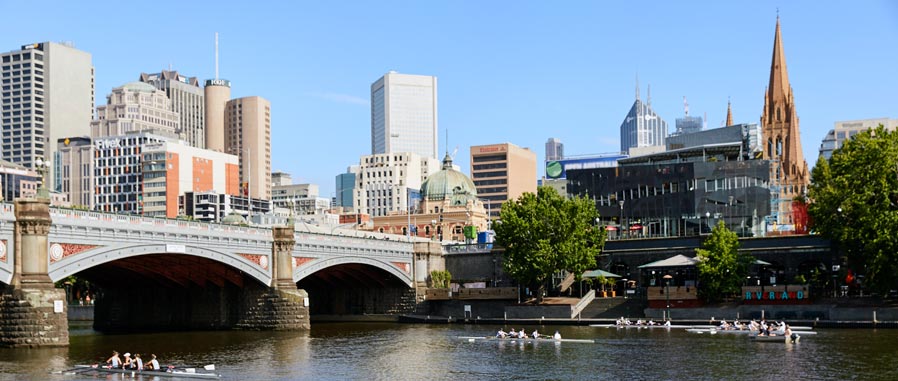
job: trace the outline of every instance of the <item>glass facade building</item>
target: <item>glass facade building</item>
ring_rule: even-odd
[[[621,152],[625,154],[631,154],[630,150],[634,148],[649,147],[663,147],[668,133],[668,124],[654,112],[649,104],[645,103],[637,98],[620,127],[621,148]]]

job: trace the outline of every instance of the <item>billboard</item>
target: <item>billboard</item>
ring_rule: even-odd
[[[601,155],[585,157],[575,157],[558,160],[547,161],[545,166],[546,170],[545,177],[551,179],[562,179],[566,178],[566,170],[583,169],[606,168],[617,167],[617,161],[628,157],[627,155],[615,154],[609,154],[607,155]]]

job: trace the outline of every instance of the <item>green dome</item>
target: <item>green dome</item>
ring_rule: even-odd
[[[242,225],[247,223],[244,217],[232,211],[231,213],[226,216],[221,220],[221,224],[228,225]]]
[[[422,198],[426,200],[444,200],[449,197],[452,205],[465,205],[467,201],[476,199],[477,193],[473,181],[464,174],[452,168],[452,160],[448,153],[443,161],[443,165],[441,170],[429,176],[422,185],[421,194]]]

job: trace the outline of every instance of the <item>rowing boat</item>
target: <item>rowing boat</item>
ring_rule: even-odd
[[[637,325],[633,324],[629,325],[605,324],[591,324],[590,327],[610,328],[627,329],[679,329],[692,328],[692,325],[670,325],[668,326],[663,324],[651,325]]]
[[[562,342],[575,343],[596,343],[596,340],[590,339],[555,339],[552,337],[541,337],[537,339],[531,338],[524,338],[526,339],[508,337],[502,338],[491,336],[477,336],[473,337],[469,336],[459,336],[458,339],[473,342],[478,341],[517,342],[529,343],[538,342],[546,342],[548,343],[553,342],[558,343]]]
[[[801,336],[797,336],[793,339],[787,336],[782,335],[778,336],[750,336],[751,340],[757,342],[770,342],[791,343],[796,343],[800,341]]]
[[[201,379],[218,379],[222,376],[216,373],[198,372],[194,368],[178,369],[163,371],[146,370],[140,371],[124,369],[106,368],[95,365],[74,365],[74,372],[81,373],[86,373],[95,371],[99,373],[114,373],[119,374],[142,375],[157,377],[169,377]]]

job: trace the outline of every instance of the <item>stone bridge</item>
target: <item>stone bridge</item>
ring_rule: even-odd
[[[101,287],[96,296],[95,329],[104,330],[165,329],[304,329],[309,327],[309,315],[374,314],[396,314],[413,308],[431,270],[443,269],[441,246],[428,240],[341,229],[332,230],[301,224],[294,227],[256,228],[55,208],[50,208],[45,200],[22,199],[13,204],[0,204],[0,282],[9,286],[0,307],[0,325],[7,316],[20,316],[23,299],[34,305],[30,308],[57,320],[48,323],[61,327],[65,314],[60,312],[59,300],[65,300],[65,293],[53,287],[53,283],[75,275]],[[67,335],[60,329],[54,342],[44,333],[43,339],[12,337],[0,329],[0,345],[67,345]]]

